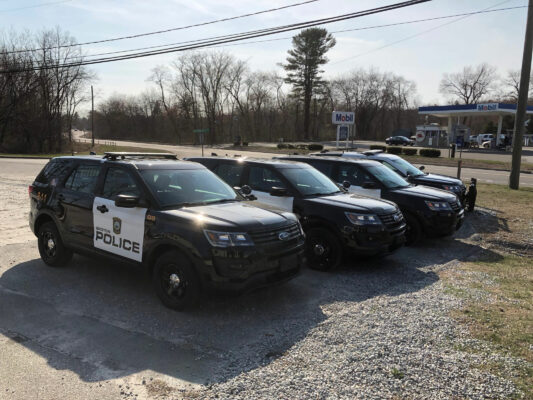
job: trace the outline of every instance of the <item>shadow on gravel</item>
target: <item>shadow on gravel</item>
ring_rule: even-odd
[[[283,285],[236,297],[211,296],[198,308],[185,313],[174,312],[163,307],[153,293],[147,273],[126,266],[75,256],[70,266],[62,269],[48,268],[38,259],[13,265],[0,276],[0,331],[44,358],[56,369],[69,369],[86,381],[94,382],[151,370],[190,382],[203,384],[224,381],[242,373],[269,363],[303,339],[315,327],[327,318],[321,308],[335,302],[360,302],[382,295],[395,296],[420,290],[438,280],[438,275],[429,267],[456,259],[463,260],[480,251],[479,247],[451,239],[434,239],[412,248],[405,248],[386,258],[355,262],[329,274],[305,269],[301,276]],[[28,249],[17,245],[4,247],[14,257]]]

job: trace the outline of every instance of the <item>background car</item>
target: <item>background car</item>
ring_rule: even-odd
[[[393,201],[399,206],[407,222],[406,244],[414,244],[424,236],[445,236],[453,234],[462,224],[464,217],[464,210],[457,196],[446,191],[420,185],[416,186],[409,183],[396,173],[379,162],[365,159],[360,160],[337,157],[282,156],[276,158],[305,162],[311,165],[324,173],[334,181],[347,187],[350,193],[360,194]]]
[[[404,136],[393,136],[386,139],[385,138],[385,143],[389,145],[409,145],[413,146],[414,145],[414,141]]]
[[[335,156],[344,158],[373,160],[378,161],[400,175],[409,182],[414,184],[423,185],[445,190],[454,193],[460,200],[463,205],[465,201],[466,187],[463,182],[459,179],[449,176],[424,172],[425,166],[418,168],[401,157],[396,155],[386,153],[380,150],[372,150],[363,152],[338,152],[312,153],[311,156]]]

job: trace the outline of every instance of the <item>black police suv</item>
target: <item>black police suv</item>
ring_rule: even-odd
[[[154,289],[164,305],[179,310],[194,305],[204,288],[238,291],[290,279],[299,272],[303,257],[305,239],[301,226],[294,214],[257,208],[205,167],[197,163],[177,160],[174,155],[143,153],[106,153],[105,157],[97,156],[59,157],[50,160],[29,188],[30,202],[29,225],[38,238],[38,248],[43,261],[50,266],[62,266],[68,263],[74,252],[92,255],[102,255],[115,260],[131,262],[148,268],[152,275]]]
[[[335,182],[342,183],[352,193],[362,194],[391,201],[398,205],[404,216],[407,224],[406,243],[412,244],[418,241],[424,234],[430,236],[444,236],[453,234],[463,224],[464,210],[457,196],[447,191],[424,186],[418,186],[411,184],[390,169],[377,161],[352,159],[341,157],[286,156],[277,159],[306,162],[325,174]]]
[[[458,196],[464,206],[466,187],[462,181],[453,177],[437,174],[423,172],[424,166],[417,168],[406,160],[396,155],[384,153],[382,150],[372,150],[363,152],[334,152],[314,153],[311,155],[322,156],[336,156],[357,159],[365,159],[378,161],[400,175],[411,183],[433,187],[445,190],[453,193]]]
[[[364,255],[386,254],[400,247],[405,241],[404,234],[406,227],[403,217],[397,206],[390,202],[373,199],[365,196],[351,195],[346,193],[327,177],[307,164],[287,161],[244,158],[202,157],[188,159],[204,164],[232,186],[241,187],[243,192],[253,195],[261,203],[266,204],[295,213],[299,217],[306,234],[307,261],[312,268],[326,270],[334,268],[340,264],[345,250],[349,250],[353,253]]]

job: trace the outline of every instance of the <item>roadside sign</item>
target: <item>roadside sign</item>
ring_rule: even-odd
[[[348,136],[348,126],[344,125],[339,125],[337,129],[338,129],[338,140],[344,141],[342,140],[347,140]]]
[[[332,122],[333,124],[346,125],[353,125],[355,120],[354,112],[334,111],[332,113]]]
[[[426,136],[425,131],[424,131],[421,130],[416,132],[416,141],[420,143],[421,142],[423,142]]]

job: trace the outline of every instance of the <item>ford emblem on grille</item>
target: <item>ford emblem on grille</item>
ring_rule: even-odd
[[[289,239],[290,235],[288,232],[280,232],[278,235],[279,240],[283,240],[282,241]]]
[[[401,218],[402,217],[398,214],[396,214],[393,216],[394,220],[394,221],[398,222]]]

